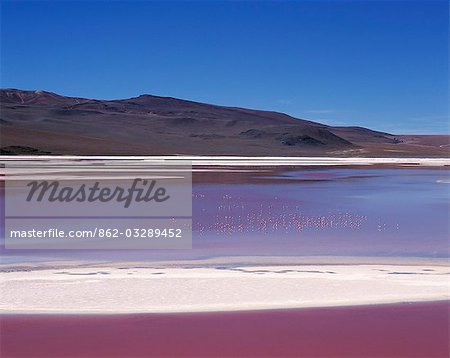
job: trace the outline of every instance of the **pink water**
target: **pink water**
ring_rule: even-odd
[[[409,357],[449,357],[449,302],[448,302],[353,307],[218,313],[114,315],[22,315],[1,316],[1,357],[7,357],[228,357]]]
[[[216,176],[213,181],[195,180],[193,188],[193,250],[97,251],[42,251],[2,250],[2,262],[11,262],[54,259],[118,260],[122,261],[239,256],[358,256],[449,258],[449,236],[450,196],[449,171],[440,169],[384,169],[367,167],[363,168],[323,168],[282,171],[276,174],[255,174],[256,180],[251,176],[245,180],[238,178],[238,174],[228,173],[224,176]],[[194,178],[203,178],[204,173],[197,173]]]

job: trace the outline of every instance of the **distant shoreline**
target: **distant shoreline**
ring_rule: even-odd
[[[226,156],[193,156],[181,155],[159,156],[88,156],[75,156],[71,155],[63,156],[46,155],[28,156],[22,155],[18,156],[10,155],[1,155],[0,162],[23,161],[29,160],[42,161],[52,160],[53,161],[60,161],[62,165],[66,161],[90,160],[101,161],[128,161],[149,162],[149,164],[174,164],[185,161],[191,162],[193,166],[275,166],[351,166],[379,165],[381,164],[390,165],[421,166],[450,166],[450,158],[404,157],[390,157],[386,158],[382,157],[272,157]]]
[[[117,261],[101,260],[97,261],[76,259],[72,260],[64,259],[56,260],[38,261],[16,262],[3,263],[2,258],[9,256],[0,256],[0,273],[4,272],[25,271],[33,271],[55,269],[97,268],[102,267],[117,268],[126,267],[165,268],[191,268],[202,267],[206,268],[229,267],[266,266],[317,265],[324,266],[337,265],[341,266],[354,265],[378,265],[401,266],[424,266],[429,265],[433,266],[450,267],[450,258],[442,257],[400,256],[385,257],[381,256],[378,257],[364,256],[260,256],[213,256],[206,258],[178,259],[166,259],[141,261],[137,260],[133,261]]]

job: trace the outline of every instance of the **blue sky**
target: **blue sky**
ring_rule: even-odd
[[[248,1],[159,2],[139,1],[3,1],[1,7],[1,87],[48,90],[65,95],[104,99],[130,98],[144,93],[188,99],[209,103],[279,111],[333,125],[359,125],[395,133],[449,133],[448,110],[448,1],[440,1]]]

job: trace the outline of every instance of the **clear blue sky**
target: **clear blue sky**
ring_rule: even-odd
[[[42,89],[66,95],[104,99],[128,98],[144,93],[188,99],[210,103],[280,111],[296,116],[335,125],[360,125],[396,133],[449,133],[448,110],[449,83],[448,60],[448,1],[348,1],[192,2],[20,1],[3,1],[1,7],[1,86],[25,89]]]

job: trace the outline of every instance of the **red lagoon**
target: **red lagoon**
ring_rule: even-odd
[[[398,304],[350,307],[210,313],[151,314],[81,315],[1,315],[1,357],[230,357],[428,357],[449,357],[449,302],[430,303]]]

